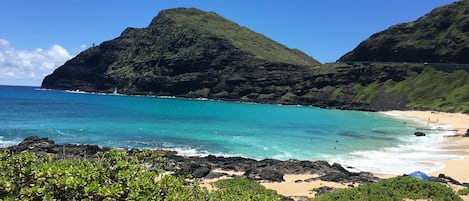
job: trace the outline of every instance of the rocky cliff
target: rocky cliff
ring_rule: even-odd
[[[285,78],[295,76],[289,72],[300,72],[320,63],[298,50],[290,49],[263,36],[223,18],[214,13],[201,11],[197,9],[173,9],[163,11],[156,16],[147,28],[126,28],[119,37],[84,51],[60,67],[52,74],[46,77],[42,84],[42,88],[111,92],[116,88],[119,93],[212,98],[236,99],[254,92],[259,93],[263,87],[291,82]]]
[[[412,22],[395,25],[381,32],[374,34],[368,39],[359,44],[356,48],[339,59],[341,61],[370,61],[393,62],[407,62],[450,63],[469,63],[469,1],[465,0],[453,3],[449,5],[437,8],[426,15]]]
[[[161,12],[147,28],[128,28],[118,38],[108,41],[84,51],[60,67],[44,79],[42,88],[61,89],[112,93],[115,89],[119,93],[199,98],[264,103],[308,105],[331,108],[362,110],[416,109],[469,112],[469,74],[464,66],[437,66],[433,64],[356,62],[342,62],[321,65],[312,58],[297,50],[290,49],[250,30],[225,19],[214,13],[205,12],[195,9],[174,9]],[[349,60],[367,60],[402,61],[398,60],[375,59],[374,48],[380,49],[380,54],[394,58],[397,53],[383,52],[386,48],[374,45],[369,39],[357,47],[366,50],[365,45],[369,45],[371,50],[359,53],[368,57]],[[460,2],[438,9],[421,19],[428,19],[432,25],[442,23],[431,16],[455,7],[463,14],[466,2]],[[448,42],[447,49],[462,55],[465,50],[452,42]],[[417,48],[414,54],[407,55],[405,61],[423,61],[418,55],[422,52]],[[453,22],[454,18],[449,18],[450,27],[458,27],[460,22]],[[413,41],[418,44],[434,40],[425,38]],[[341,58],[345,59],[359,54],[354,51]],[[399,27],[411,25],[396,25]],[[464,59],[469,57],[457,56]],[[441,57],[442,59],[455,57]],[[429,62],[434,60],[424,59]]]

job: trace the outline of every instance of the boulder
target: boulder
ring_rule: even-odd
[[[465,132],[464,137],[469,137],[469,129],[467,129],[466,134]]]
[[[414,135],[418,137],[426,136],[426,134],[422,132],[415,132]]]
[[[281,172],[277,170],[270,168],[265,168],[261,170],[259,174],[261,180],[264,180],[276,182],[280,182],[285,181],[283,177],[284,177],[284,174]]]
[[[202,167],[195,169],[192,174],[193,177],[196,178],[201,178],[206,176],[210,173],[210,169],[207,167]]]

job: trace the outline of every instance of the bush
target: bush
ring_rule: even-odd
[[[98,153],[98,160],[80,160],[74,159],[56,160],[54,156],[42,155],[37,155],[31,152],[25,152],[11,156],[5,151],[0,154],[0,199],[5,200],[23,199],[30,200],[121,200],[127,199],[134,200],[207,200],[209,192],[196,186],[185,185],[185,179],[168,176],[161,176],[159,167],[163,160],[150,151],[144,151],[138,154],[131,156],[115,149],[105,153]]]
[[[215,182],[215,186],[220,190],[214,191],[210,194],[211,200],[236,201],[240,200],[247,201],[269,201],[280,200],[280,197],[275,191],[267,189],[263,186],[255,182],[246,179],[238,178],[231,179],[225,179]]]
[[[312,199],[314,201],[326,201],[333,200],[337,201],[362,200],[399,200],[410,199],[414,200],[419,199],[429,199],[435,201],[463,201],[453,190],[446,186],[438,183],[428,182],[411,177],[395,177],[395,178],[383,180],[373,183],[360,186],[356,188],[342,189],[330,193],[324,194]]]

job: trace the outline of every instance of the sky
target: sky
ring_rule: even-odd
[[[15,85],[40,86],[43,78],[65,62],[92,45],[116,38],[127,27],[143,28],[147,26],[160,10],[182,7],[198,8],[205,11],[213,11],[224,17],[289,47],[299,49],[322,63],[333,62],[373,34],[396,24],[415,20],[437,7],[451,3],[457,0],[317,0],[128,0],[49,0],[45,1],[31,0],[1,0],[0,5],[0,85]]]

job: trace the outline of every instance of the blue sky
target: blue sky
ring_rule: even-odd
[[[398,23],[413,21],[439,6],[455,2],[455,0],[357,0],[350,1],[345,0],[134,0],[50,0],[46,1],[28,0],[1,0],[0,8],[0,84],[9,85],[26,85],[39,86],[43,77],[87,47],[117,37],[127,27],[146,27],[160,10],[179,7],[193,7],[208,11],[213,11],[241,25],[249,28],[289,47],[299,49],[321,62],[332,62],[355,47],[363,40],[375,33]]]

